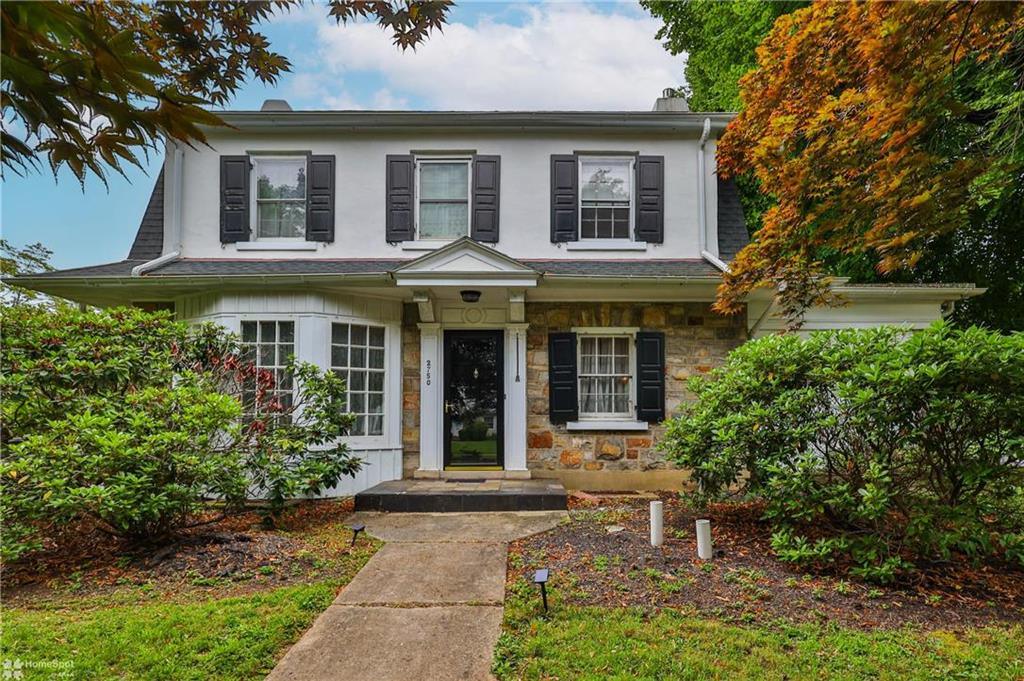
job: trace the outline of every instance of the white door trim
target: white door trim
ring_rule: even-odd
[[[443,460],[444,439],[443,394],[444,367],[443,362],[444,330],[491,330],[504,331],[504,406],[503,410],[504,428],[504,471],[516,477],[529,477],[526,461],[526,383],[527,379],[526,360],[526,333],[528,323],[511,323],[481,326],[460,324],[420,323],[421,380],[420,385],[420,465],[415,477],[440,477],[444,469]]]

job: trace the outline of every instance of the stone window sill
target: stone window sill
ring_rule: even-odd
[[[572,421],[567,423],[567,431],[645,431],[650,428],[647,422],[632,420],[625,420],[595,419],[591,420]]]

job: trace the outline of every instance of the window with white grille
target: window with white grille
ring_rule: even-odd
[[[335,323],[332,327],[331,350],[331,367],[335,374],[344,380],[347,386],[346,409],[357,417],[350,434],[360,436],[374,436],[383,434],[385,369],[385,327],[367,325]]]
[[[241,325],[242,337],[242,360],[254,363],[257,368],[270,372],[274,379],[274,386],[261,402],[265,404],[275,401],[280,403],[282,409],[290,409],[293,403],[293,378],[286,365],[289,359],[295,352],[295,324],[291,321],[243,321]],[[243,387],[243,397],[246,404],[252,404],[256,397],[257,386],[255,378],[246,381]]]
[[[580,156],[580,239],[629,239],[632,232],[633,159],[628,157],[616,158],[603,158]]]
[[[579,354],[578,370],[579,390],[579,412],[581,418],[631,417],[633,409],[633,338],[627,335],[579,335]]]

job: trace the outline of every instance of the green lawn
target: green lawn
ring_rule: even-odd
[[[168,601],[167,596],[134,587],[108,596],[94,596],[47,603],[44,609],[4,608],[0,646],[0,659],[23,661],[23,678],[102,679],[261,679],[270,671],[286,646],[294,642],[332,601],[340,588],[363,566],[378,544],[366,542],[362,548],[342,557],[344,575],[314,584],[284,587],[237,597],[204,599],[201,595],[192,594]]]
[[[470,461],[477,462],[481,460],[492,461],[496,462],[497,442],[495,439],[491,439],[478,441],[462,441],[453,439],[451,443],[451,459],[453,463],[458,463]]]
[[[548,617],[540,614],[536,589],[522,580],[512,586],[506,606],[505,629],[496,652],[494,670],[500,679],[850,679],[934,680],[943,679],[1019,679],[1024,677],[1024,627],[976,629],[965,634],[903,630],[870,632],[827,625],[770,623],[728,624],[696,614],[664,609],[651,614],[634,608],[562,607],[556,601]]]

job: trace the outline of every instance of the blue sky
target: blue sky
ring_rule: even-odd
[[[426,44],[404,53],[391,46],[389,37],[369,22],[337,27],[322,5],[309,5],[277,18],[263,28],[274,48],[292,60],[293,70],[272,87],[247,82],[228,108],[236,110],[258,109],[264,98],[286,98],[295,109],[433,109],[462,110],[531,109],[649,110],[660,90],[681,84],[685,58],[670,56],[653,37],[660,25],[633,2],[566,2],[516,3],[476,1],[456,5],[443,34],[434,34]],[[0,186],[0,233],[15,245],[39,241],[54,251],[53,265],[64,268],[121,260],[128,251],[163,156],[154,155],[143,170],[128,171],[128,177],[111,176],[108,188],[91,176],[83,189],[66,170],[55,180],[48,171],[20,178],[9,172]]]

